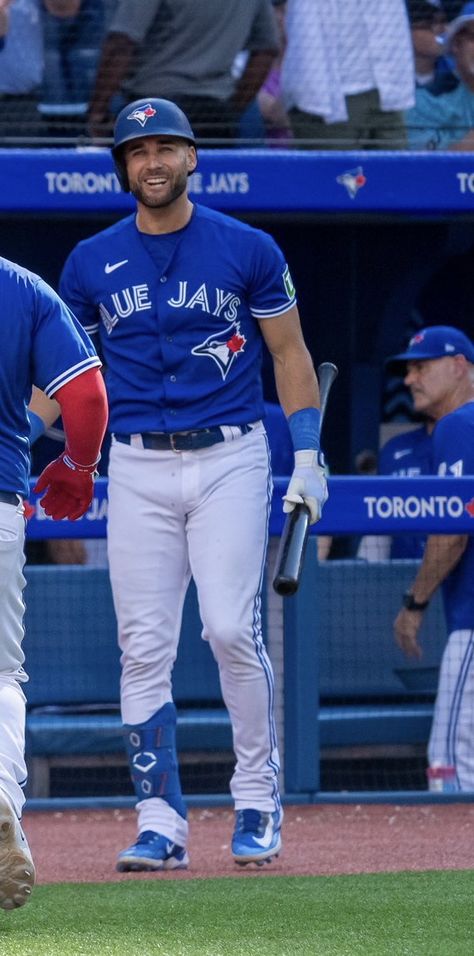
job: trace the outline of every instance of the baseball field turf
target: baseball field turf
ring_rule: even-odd
[[[0,952],[5,956],[195,956],[363,956],[472,956],[474,945],[472,902],[474,890],[474,871],[430,871],[420,872],[324,877],[258,877],[179,881],[158,878],[117,884],[57,884],[36,887],[31,903],[14,913],[0,913]]]

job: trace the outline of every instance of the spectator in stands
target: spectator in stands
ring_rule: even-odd
[[[43,134],[56,137],[63,136],[76,137],[85,132],[85,121],[91,92],[93,88],[105,25],[105,0],[45,0],[44,23],[45,69],[38,109],[44,121]]]
[[[460,81],[455,89],[437,96],[424,89],[417,89],[415,106],[406,113],[406,120],[410,146],[415,149],[462,151],[474,151],[474,1],[464,5],[459,16],[449,23],[446,33],[446,52],[453,56],[456,73]]]
[[[208,0],[204,3],[191,4],[186,0],[174,0],[171,5],[160,0],[150,0],[145,4],[138,0],[119,0],[104,42],[89,112],[89,131],[92,136],[110,136],[113,116],[126,102],[145,97],[160,97],[172,100],[184,110],[197,136],[209,139],[228,140],[237,137],[239,118],[260,89],[279,49],[277,26],[271,0]],[[245,68],[238,81],[232,76],[233,64],[238,53],[246,49],[249,54]]]
[[[286,15],[287,0],[272,0],[275,9],[280,35],[280,52],[275,59],[267,77],[257,95],[257,101],[265,127],[265,139],[268,145],[284,146],[292,141],[293,134],[289,117],[283,102],[281,83],[281,66],[286,40],[285,15]]]
[[[0,0],[0,50],[3,49],[5,41],[5,37],[8,31],[9,23],[9,8],[12,0]]]
[[[24,137],[27,142],[38,133],[38,122],[37,105],[39,89],[43,73],[42,0],[11,0],[8,10],[9,21],[8,28],[0,54],[0,141],[20,140]]]
[[[441,0],[408,0],[408,8],[411,26],[415,66],[415,77],[417,87],[426,89],[435,95],[454,89],[459,82],[453,71],[453,64],[451,59],[445,55],[445,36],[447,24],[447,18]]]
[[[413,106],[415,82],[412,44],[405,0],[392,0],[388,3],[377,0],[347,0],[335,3],[327,0],[288,0],[286,17],[287,43],[282,66],[282,88],[297,146],[322,149],[379,148],[406,148],[406,135],[403,111]]]
[[[473,738],[474,694],[474,536],[466,534],[439,534],[428,536],[420,567],[408,592],[404,595],[403,604],[394,624],[396,641],[406,655],[419,659],[422,653],[418,638],[424,611],[438,587],[442,587],[449,636],[442,660],[435,709],[428,750],[430,766],[455,767],[458,789],[474,791],[474,742]],[[435,423],[432,435],[432,473],[448,477],[474,474],[474,345],[461,330],[446,326],[430,326],[413,336],[406,351],[391,358],[389,368],[406,368],[405,383],[410,389],[416,411],[431,418]]]

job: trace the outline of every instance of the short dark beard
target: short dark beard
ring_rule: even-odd
[[[163,208],[169,206],[185,192],[187,187],[187,173],[184,173],[182,177],[177,178],[173,188],[166,199],[162,199],[155,201],[151,201],[145,197],[140,186],[135,184],[130,190],[135,199],[143,205],[149,208]]]

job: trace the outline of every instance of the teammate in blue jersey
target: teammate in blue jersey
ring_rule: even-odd
[[[385,476],[406,477],[415,477],[432,474],[431,447],[431,435],[433,428],[433,422],[429,422],[415,429],[397,435],[387,441],[380,451],[378,473]],[[390,558],[395,559],[422,559],[426,540],[425,535],[416,535],[404,534],[391,537]]]
[[[123,109],[116,120],[113,154],[119,181],[137,200],[137,212],[75,247],[66,263],[59,288],[88,331],[98,334],[106,368],[112,438],[109,473],[108,554],[122,658],[121,703],[132,776],[138,800],[138,840],[118,856],[119,871],[183,868],[188,864],[188,828],[176,757],[176,711],[172,700],[171,673],[178,647],[183,601],[192,574],[197,587],[203,632],[218,663],[223,697],[232,721],[236,766],[230,786],[237,814],[231,849],[236,863],[264,862],[280,852],[282,813],[278,785],[279,759],[273,715],[274,682],[271,665],[262,639],[261,594],[272,488],[260,369],[264,342],[273,357],[278,395],[288,419],[295,452],[294,468],[283,506],[287,512],[304,500],[315,522],[328,493],[319,451],[319,393],[312,361],[303,339],[291,277],[281,251],[269,235],[189,200],[185,186],[197,163],[195,139],[186,115],[168,100],[138,100]]]
[[[0,288],[2,345],[0,355],[0,747],[0,908],[10,910],[27,903],[35,877],[35,871],[28,845],[20,824],[27,772],[24,755],[25,735],[25,697],[21,686],[28,678],[23,666],[25,659],[22,649],[24,608],[22,594],[26,582],[23,575],[25,523],[23,501],[29,492],[30,444],[37,430],[36,413],[29,420],[27,410],[34,382],[50,398],[57,400],[65,425],[67,444],[65,452],[42,472],[34,489],[45,492],[41,500],[46,513],[54,518],[79,518],[88,508],[92,498],[93,476],[106,426],[107,404],[99,360],[90,340],[66,306],[47,284],[37,276],[0,257]]]
[[[377,474],[396,477],[413,477],[432,473],[431,456],[431,434],[434,422],[428,421],[425,425],[394,436],[383,445],[379,453]],[[389,535],[364,535],[358,545],[357,558],[371,562],[392,559],[421,559],[424,551],[426,536],[419,534]]]
[[[424,611],[437,588],[441,584],[449,637],[442,659],[434,717],[429,741],[428,754],[430,766],[455,766],[458,789],[474,791],[474,740],[472,730],[474,710],[474,536],[464,535],[429,535],[422,562],[410,589],[404,597],[404,604],[395,621],[395,633],[398,644],[407,655],[417,658],[421,656],[418,634]],[[391,367],[402,362],[406,364],[405,382],[411,391],[415,409],[436,422],[432,435],[432,471],[441,476],[474,475],[474,345],[460,330],[447,326],[432,326],[421,331],[412,338],[406,351],[390,360]]]

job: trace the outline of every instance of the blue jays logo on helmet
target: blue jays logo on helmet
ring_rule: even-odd
[[[127,120],[136,120],[143,128],[146,124],[149,119],[156,115],[156,111],[150,103],[147,103],[145,106],[137,108],[131,113],[127,116]]]
[[[192,349],[192,354],[200,356],[206,356],[214,360],[217,365],[224,381],[238,354],[244,351],[244,347],[246,342],[245,336],[240,333],[240,322],[234,322],[231,326],[223,330],[222,333],[209,336],[204,342]]]
[[[126,192],[130,191],[130,187],[123,152],[124,145],[134,139],[150,136],[163,136],[180,138],[185,140],[195,148],[195,137],[186,114],[173,102],[165,99],[155,98],[134,101],[123,108],[117,117],[114,128],[114,145],[112,149],[112,153],[118,178],[122,187]]]

